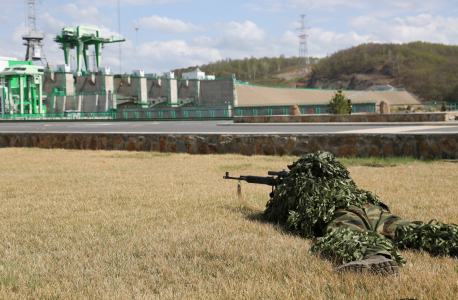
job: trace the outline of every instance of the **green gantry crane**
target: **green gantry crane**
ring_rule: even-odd
[[[94,45],[97,65],[98,69],[101,63],[102,47],[103,44],[111,43],[124,42],[126,39],[116,40],[112,37],[109,39],[100,37],[100,29],[94,27],[84,26],[79,26],[76,28],[64,27],[62,30],[62,34],[56,37],[55,40],[57,43],[61,43],[64,51],[65,58],[65,62],[68,66],[70,63],[70,50],[77,48],[77,68],[76,72],[82,72],[82,59],[84,55],[86,71],[89,71],[89,45]]]

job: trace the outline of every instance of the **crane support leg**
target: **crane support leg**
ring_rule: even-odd
[[[84,50],[83,54],[84,56],[85,68],[86,72],[89,72],[89,62],[90,64],[89,57],[89,45],[84,45]]]
[[[70,48],[68,43],[63,43],[63,47],[65,59],[65,64],[70,65]]]
[[[101,64],[102,49],[102,45],[101,43],[97,43],[96,45],[95,43],[95,51],[97,64],[97,68],[100,68]]]
[[[84,45],[83,41],[78,41],[77,46],[77,72],[81,72],[82,68],[82,61],[83,57]]]

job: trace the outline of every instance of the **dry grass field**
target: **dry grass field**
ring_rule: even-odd
[[[278,225],[260,221],[259,214],[242,207],[236,197],[237,182],[221,179],[226,170],[233,175],[266,175],[268,170],[281,170],[297,158],[293,157],[240,156],[234,155],[197,156],[173,154],[25,149],[0,149],[3,159],[0,170],[0,299],[397,299],[406,298],[429,299],[458,299],[458,260],[447,257],[435,257],[413,251],[402,251],[408,262],[397,278],[353,275],[339,276],[333,273],[335,264],[309,253],[311,241],[287,233]],[[393,162],[389,167],[377,168],[357,165],[365,163],[361,160],[347,160],[347,165],[358,186],[375,192],[389,205],[393,212],[409,220],[429,221],[432,217],[445,222],[458,223],[457,175],[458,164],[447,162]],[[269,186],[243,184],[245,201],[262,208],[268,199]]]

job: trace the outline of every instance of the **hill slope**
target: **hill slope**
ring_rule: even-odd
[[[200,69],[208,74],[218,77],[228,77],[235,73],[237,79],[255,84],[270,86],[322,88],[329,89],[342,89],[363,90],[373,85],[382,85],[389,84],[397,88],[405,88],[416,95],[421,101],[434,102],[442,101],[453,102],[458,102],[458,46],[448,46],[440,44],[414,42],[407,44],[364,44],[344,50],[339,51],[329,57],[321,59],[310,58],[311,72],[298,72],[297,66],[298,62],[298,57],[287,58],[283,55],[277,58],[247,58],[239,60],[226,59],[200,66]],[[174,70],[179,79],[182,73],[194,70],[198,66]]]
[[[314,73],[311,78],[302,80],[309,87],[335,87],[337,82],[343,89],[364,89],[374,84],[390,84],[396,87],[404,87],[426,101],[458,101],[458,46],[450,46],[419,42],[405,44],[365,44],[338,52],[327,58],[322,59],[314,65]]]
[[[272,86],[289,86],[294,82],[304,77],[306,73],[297,71],[298,59],[297,57],[286,58],[283,54],[279,57],[270,58],[266,57],[257,59],[253,57],[240,60],[233,60],[229,58],[209,63],[205,65],[173,70],[178,78],[181,78],[181,74],[185,72],[189,72],[194,70],[198,67],[208,75],[213,75],[217,77],[229,77],[235,74],[237,79],[243,81],[258,84]],[[310,58],[310,61],[314,63],[319,60],[316,58]]]

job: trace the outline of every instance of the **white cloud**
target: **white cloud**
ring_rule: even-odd
[[[79,8],[74,4],[66,4],[59,7],[66,15],[72,19],[77,21],[80,23],[88,23],[100,25],[104,23],[112,24],[112,20],[93,6],[88,6],[84,8]]]
[[[338,8],[347,9],[358,9],[358,10],[370,8],[373,4],[373,0],[355,0],[351,1],[345,0],[322,0],[318,1],[306,0],[291,0],[288,2],[288,6],[298,9],[303,9],[308,11],[315,10],[320,10],[333,11]]]
[[[124,1],[120,1],[120,6],[139,5],[147,5],[164,4],[177,2],[188,1],[190,0],[122,0]],[[118,5],[118,2],[115,0],[80,0],[77,2],[86,5],[101,6],[105,6],[114,7]]]
[[[320,28],[312,28],[310,31],[310,36],[308,45],[309,47],[309,54],[312,56],[324,57],[327,53],[333,53],[339,50],[347,48],[358,45],[364,43],[369,42],[369,35],[360,35],[354,31],[351,31],[347,33],[338,33],[331,31],[327,31]]]
[[[140,18],[139,21],[134,21],[135,24],[141,28],[154,29],[164,33],[188,33],[201,31],[205,31],[205,27],[195,25],[190,23],[186,23],[180,20],[176,20],[170,19],[166,17],[160,17],[156,15],[146,18]]]
[[[198,36],[193,39],[192,44],[197,45],[201,47],[215,47],[217,42],[215,40],[208,36]]]
[[[130,40],[122,44],[122,71],[128,73],[135,69],[143,69],[148,73],[160,73],[173,69],[204,64],[211,60],[215,61],[222,58],[218,50],[214,48],[188,43],[182,40],[171,40],[169,41],[159,41],[149,42],[136,46]],[[104,63],[112,67],[113,72],[119,72],[119,47],[113,45],[113,47],[106,47],[104,51]]]
[[[245,3],[241,5],[242,9],[246,9],[252,11],[260,11],[262,10],[261,6],[257,5],[259,4],[249,3]]]
[[[381,26],[382,26],[383,22],[373,17],[365,16],[360,16],[351,20],[346,24],[351,28],[359,30],[364,30],[368,28],[375,28]]]
[[[415,41],[426,41],[454,45],[458,44],[458,18],[438,16],[433,16],[426,14],[421,14],[417,16],[409,16],[405,18],[394,18],[386,21],[382,21],[371,17],[359,17],[352,20],[348,23],[348,27],[356,29],[363,30],[366,34],[370,36],[369,40],[378,40],[382,42],[403,43]]]
[[[254,23],[250,21],[247,21],[243,23],[232,22],[225,24],[220,23],[216,24],[216,28],[218,32],[219,40],[219,47],[229,49],[250,50],[255,51],[260,48],[264,47],[266,40],[268,36],[264,30],[260,28]]]
[[[289,0],[288,6],[295,9],[302,9],[306,11],[321,10],[327,11],[352,10],[363,10],[368,11],[369,14],[380,17],[387,17],[404,12],[420,12],[427,11],[429,12],[437,10],[444,6],[447,2],[447,0],[438,0],[434,1],[426,0],[405,0],[401,1],[397,0],[384,0],[380,1],[376,0],[355,0],[351,1],[345,0],[322,0],[318,1],[306,0]]]
[[[40,20],[39,26],[40,30],[47,33],[48,34],[55,34],[60,33],[62,28],[71,24],[67,23],[66,23],[56,18],[50,14],[49,13],[45,13],[41,15],[37,18]]]
[[[241,9],[246,9],[252,11],[265,11],[276,12],[281,11],[284,6],[284,5],[283,1],[273,0],[254,0],[265,4],[265,7],[255,3],[245,3],[241,5]]]

